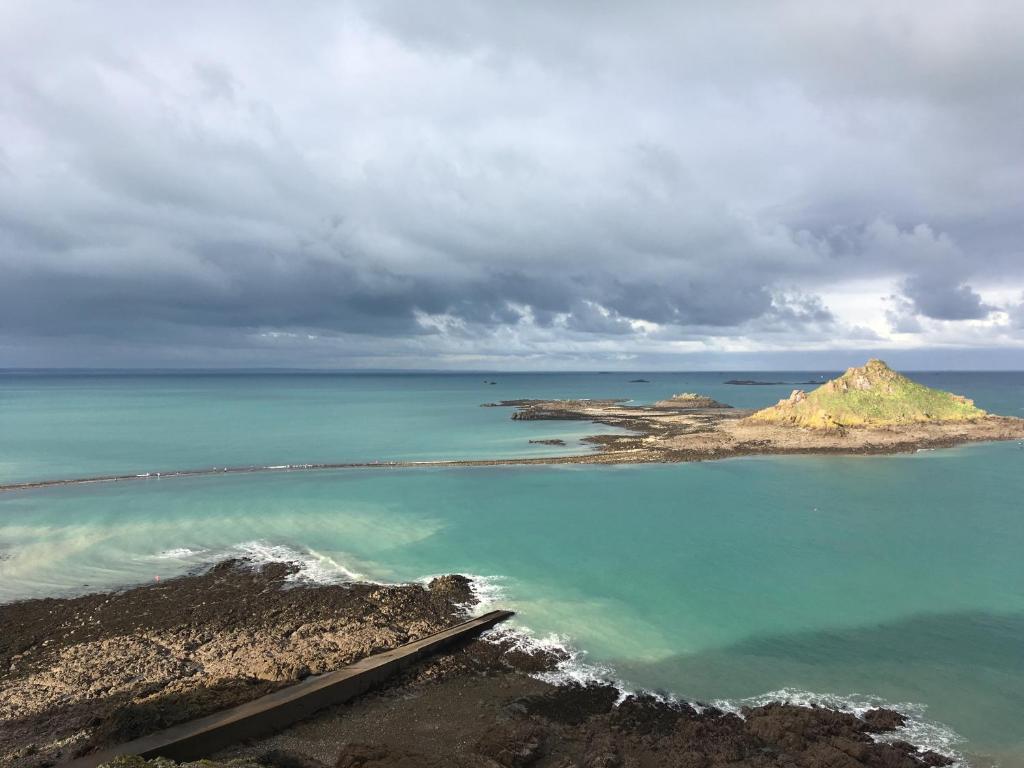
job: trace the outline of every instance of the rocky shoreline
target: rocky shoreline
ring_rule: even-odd
[[[753,421],[750,410],[734,408],[698,395],[679,395],[648,406],[637,406],[620,399],[592,400],[514,400],[488,404],[492,407],[513,407],[512,420],[553,420],[586,421],[627,430],[630,434],[598,435],[585,439],[600,448],[597,455],[564,458],[565,463],[674,463],[756,455],[820,454],[829,455],[868,455],[906,453],[925,449],[944,448],[970,442],[1024,440],[1024,419],[992,415],[966,421],[938,421],[890,426],[870,426],[825,430]],[[561,463],[563,458],[548,459],[550,463]]]
[[[259,567],[235,559],[221,563],[202,573],[111,593],[100,593],[65,599],[28,600],[0,606],[0,765],[30,768],[42,766],[247,701],[312,674],[327,671],[451,626],[463,618],[462,605],[473,600],[467,579],[443,576],[425,588],[419,585],[386,586],[362,583],[324,586],[290,582],[299,566],[279,562]]]
[[[470,581],[457,575],[437,578],[428,585],[317,585],[293,581],[298,567],[280,562],[261,566],[238,560],[221,563],[204,572],[112,593],[19,602],[0,606],[0,764],[14,768],[41,768],[263,695],[299,680],[431,633],[463,620],[474,599]],[[874,709],[863,716],[778,703],[733,713],[640,695],[623,697],[607,684],[556,686],[533,675],[555,670],[566,658],[557,651],[527,647],[515,633],[499,631],[427,661],[374,692],[258,742],[242,745],[215,757],[226,765],[289,768],[435,766],[581,767],[711,765],[910,768],[949,764],[950,759],[900,741],[878,742],[874,737],[902,726],[902,714]]]

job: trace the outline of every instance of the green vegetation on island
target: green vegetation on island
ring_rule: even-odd
[[[759,411],[749,417],[752,422],[789,425],[826,430],[862,426],[893,426],[932,422],[958,422],[975,420],[988,415],[968,398],[922,385],[893,370],[881,360],[871,359],[862,367],[852,367],[841,376],[826,383],[809,393],[797,390],[777,404]]]

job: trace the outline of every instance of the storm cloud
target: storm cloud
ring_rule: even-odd
[[[764,3],[587,2],[492,4],[454,0],[423,4],[386,2],[277,3],[8,2],[0,14],[0,367],[87,365],[531,368],[715,366],[772,357],[792,366],[805,356],[866,349],[917,360],[931,350],[975,347],[992,366],[1024,363],[1023,288],[1024,105],[1012,89],[1024,74],[1024,8],[1018,3]]]

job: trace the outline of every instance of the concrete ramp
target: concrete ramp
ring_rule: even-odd
[[[233,708],[175,726],[105,750],[93,753],[64,764],[70,768],[95,768],[120,755],[137,755],[145,758],[164,757],[180,761],[196,760],[240,741],[265,736],[308,718],[321,709],[348,701],[372,688],[402,669],[453,644],[476,635],[511,617],[511,611],[494,611],[424,638],[360,660],[342,669],[308,678],[296,684]]]

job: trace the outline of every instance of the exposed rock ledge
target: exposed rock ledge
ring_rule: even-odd
[[[700,461],[750,455],[794,454],[886,454],[947,447],[969,442],[1024,440],[1024,419],[987,414],[977,419],[951,422],[919,422],[897,425],[811,429],[788,423],[772,423],[752,420],[750,410],[718,407],[696,408],[668,408],[627,405],[623,400],[576,400],[536,401],[521,400],[509,402],[516,409],[511,418],[517,420],[564,420],[587,421],[628,430],[631,434],[607,434],[585,438],[600,449],[596,454],[532,460],[528,463],[625,463]],[[487,463],[527,463],[513,460]]]
[[[694,409],[717,408],[731,408],[731,406],[719,402],[707,396],[694,393],[683,393],[674,395],[669,398],[655,402],[651,407],[659,409],[679,409],[683,410]]]
[[[631,406],[623,399],[585,400],[515,400],[494,404],[515,407],[514,420],[587,420],[632,431],[633,435],[601,435],[587,439],[602,449],[598,456],[563,460],[615,463],[688,461],[761,454],[818,453],[868,454],[906,452],[920,449],[946,447],[966,442],[1024,439],[1024,419],[989,414],[964,397],[921,385],[890,369],[882,360],[870,360],[865,366],[848,369],[843,375],[809,392],[794,390],[790,397],[757,412],[735,409],[700,394],[683,393],[647,406]]]
[[[35,600],[1,606],[0,677],[0,764],[14,768],[40,768],[99,746],[127,739],[255,697],[308,674],[333,668],[456,622],[472,596],[468,580],[454,575],[433,580],[428,587],[361,584],[322,586],[288,584],[295,568],[279,563],[258,568],[233,560],[202,574],[120,592],[67,599]],[[554,669],[561,658],[551,651],[527,652],[507,633],[491,642],[477,640],[415,668],[380,690],[270,737],[214,756],[222,766],[297,768],[502,767],[572,768],[626,766],[749,766],[753,768],[917,768],[948,764],[950,759],[900,741],[879,744],[872,735],[899,729],[905,718],[895,711],[878,709],[862,716],[777,703],[743,710],[742,716],[639,695],[616,704],[620,692],[606,685],[556,687],[530,674]],[[174,765],[128,758],[116,762],[123,766]]]

